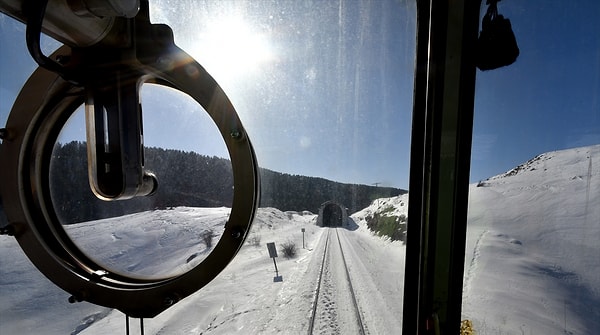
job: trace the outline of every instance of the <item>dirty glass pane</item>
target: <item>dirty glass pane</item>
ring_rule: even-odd
[[[493,71],[478,72],[475,102],[475,117],[464,285],[463,318],[470,321],[477,334],[593,334],[600,326],[600,163],[600,37],[596,18],[600,11],[600,4],[593,1],[548,1],[541,3],[503,1],[498,4],[499,13],[510,19],[520,50],[520,56],[514,64]]]
[[[414,1],[156,1],[150,3],[151,22],[167,24],[172,28],[176,44],[197,60],[219,83],[232,102],[253,144],[260,168],[261,202],[245,244],[231,264],[210,284],[153,319],[145,320],[145,333],[262,334],[353,333],[394,334],[401,329],[405,242],[408,205],[408,168],[415,48],[416,8]],[[145,278],[167,278],[183,272],[209,248],[200,240],[203,229],[189,226],[186,218],[227,219],[231,198],[198,206],[193,197],[232,186],[208,173],[199,172],[200,164],[227,168],[228,154],[219,135],[204,127],[211,122],[195,116],[204,112],[188,106],[189,101],[166,88],[145,87],[141,90],[144,109],[144,138],[148,167],[159,161],[175,182],[160,187],[172,187],[178,203],[158,203],[151,197],[134,200],[144,203],[131,214],[129,205],[117,210],[104,203],[89,213],[75,210],[70,204],[90,201],[81,196],[69,197],[71,186],[59,156],[62,149],[83,149],[85,138],[83,110],[76,111],[56,143],[53,205],[70,237],[94,260],[124,275]],[[12,237],[0,237],[0,269],[0,333],[89,334],[124,333],[124,316],[121,312],[85,303],[67,304],[68,295],[44,278],[32,267]],[[0,125],[5,123],[14,99],[30,73],[36,68],[24,45],[24,25],[0,14],[0,43],[13,46],[10,50],[2,47],[0,82]],[[42,46],[52,51],[58,43],[46,39]],[[197,208],[211,208],[209,215],[200,214]],[[108,253],[102,246],[113,246],[115,252]]]

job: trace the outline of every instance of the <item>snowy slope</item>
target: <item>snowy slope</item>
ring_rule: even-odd
[[[164,334],[186,333],[198,327],[204,331],[219,329],[218,333],[226,334],[238,328],[260,326],[268,316],[258,318],[256,313],[265,314],[263,309],[278,306],[277,298],[287,295],[285,287],[294,283],[287,278],[290,272],[301,272],[305,270],[307,249],[303,251],[301,227],[306,228],[306,246],[313,246],[320,235],[320,228],[315,226],[316,216],[311,213],[282,212],[271,208],[259,209],[250,237],[259,237],[262,241],[260,247],[245,245],[239,255],[219,277],[202,290],[153,319],[145,322],[146,334],[158,333],[162,330]],[[195,257],[188,263],[191,255],[204,255],[209,251],[199,241],[199,234],[209,227],[218,233],[229,210],[224,208],[204,209],[180,207],[172,209],[134,214],[121,218],[103,220],[65,227],[67,231],[78,246],[97,261],[129,275],[148,276],[154,270],[159,270],[151,277],[157,277],[182,271],[203,257]],[[122,313],[86,303],[67,304],[68,295],[57,288],[34,269],[12,238],[1,238],[0,243],[0,274],[0,333],[13,334],[113,334],[124,333],[125,320]],[[265,246],[266,242],[282,243],[292,238],[299,246],[299,256],[295,260],[279,264],[279,270],[285,279],[283,284],[273,285],[274,268]],[[241,315],[247,315],[250,320],[246,321]]]
[[[374,200],[369,206],[362,210],[351,215],[358,222],[360,227],[366,228],[366,219],[368,216],[372,216],[376,213],[379,213],[383,216],[408,216],[408,194],[404,194],[399,196],[387,198],[382,198]]]
[[[506,173],[489,179],[470,189],[468,244],[465,265],[464,305],[463,312],[465,318],[473,319],[475,328],[486,334],[598,334],[600,321],[600,145],[547,153],[535,158]]]
[[[105,267],[117,273],[134,277],[150,278],[157,279],[186,272],[199,263],[209,254],[212,249],[206,246],[201,237],[204,232],[212,232],[215,241],[221,235],[230,212],[230,208],[192,208],[181,207],[162,210],[158,210],[127,215],[121,217],[87,222],[63,227],[70,237],[86,255]]]
[[[600,327],[600,172],[600,145],[544,154],[504,174],[471,186],[465,272],[463,316],[473,321],[478,334],[566,334],[595,334]],[[260,208],[249,238],[260,238],[260,246],[245,245],[229,267],[206,287],[153,319],[145,320],[145,334],[306,334],[319,264],[326,228],[316,227],[316,216],[311,213],[282,212],[273,208]],[[69,226],[68,231],[78,245],[106,265],[132,275],[159,277],[185,270],[210,250],[198,241],[200,233],[210,228],[218,234],[228,213],[226,208],[204,209],[180,207],[174,209],[134,214],[126,217],[126,225],[120,220],[108,220]],[[11,237],[0,237],[0,334],[124,334],[125,319],[122,313],[86,303],[67,304],[68,295],[55,287],[33,268]],[[408,195],[378,199],[365,209],[352,215],[349,229],[339,229],[351,273],[361,278],[355,285],[369,334],[397,334],[401,326],[405,250],[402,243],[375,236],[366,227],[365,218],[375,213],[407,215]],[[265,245],[269,241],[279,245],[292,240],[298,247],[298,256],[289,260],[280,256],[276,263],[284,282],[274,282],[275,270]],[[138,325],[132,320],[131,334],[138,334]],[[301,228],[305,228],[305,249],[303,249]]]

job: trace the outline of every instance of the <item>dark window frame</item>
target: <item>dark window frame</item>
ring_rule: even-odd
[[[417,0],[417,45],[410,166],[408,232],[405,273],[403,312],[403,334],[458,334],[460,327],[467,216],[476,70],[473,51],[477,40],[481,1],[453,1]]]

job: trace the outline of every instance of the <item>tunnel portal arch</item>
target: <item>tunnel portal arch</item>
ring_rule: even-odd
[[[317,222],[317,225],[323,227],[338,227],[347,226],[348,220],[347,208],[341,204],[335,201],[327,201],[321,205]]]

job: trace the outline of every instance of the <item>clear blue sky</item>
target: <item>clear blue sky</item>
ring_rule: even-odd
[[[483,179],[508,170],[540,153],[550,151],[600,143],[600,19],[600,2],[595,0],[565,1],[552,0],[546,1],[526,1],[504,0],[499,3],[499,12],[510,19],[520,48],[520,56],[512,66],[488,72],[478,72],[477,79],[472,171],[472,181]]]
[[[277,5],[273,2],[212,2],[186,1],[170,2],[174,7],[161,6],[165,1],[150,4],[153,20],[167,23],[175,29],[176,43],[195,57],[221,84],[232,100],[253,141],[261,166],[281,172],[322,177],[338,181],[408,188],[408,167],[414,67],[415,4],[409,1],[373,1],[366,3],[351,1],[287,1]],[[499,3],[499,11],[511,19],[522,54],[513,66],[478,74],[472,172],[472,182],[503,172],[542,152],[600,143],[600,1],[528,1],[504,0]],[[225,155],[224,149],[207,120],[191,101],[163,90],[143,90],[146,144],[195,151],[212,155]],[[15,96],[35,66],[25,49],[23,25],[0,15],[0,124],[4,124]],[[65,138],[83,138],[83,117],[78,117],[69,128]]]

